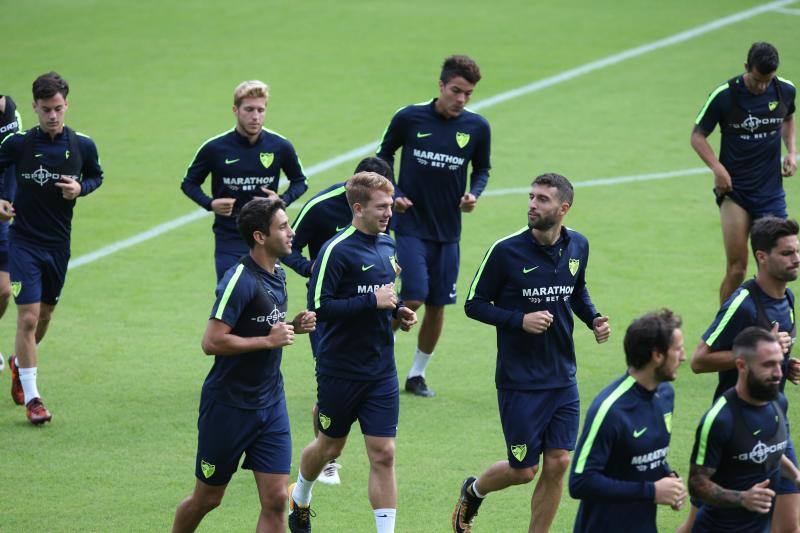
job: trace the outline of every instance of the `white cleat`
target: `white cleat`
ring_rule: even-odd
[[[0,355],[0,372],[2,372],[5,368],[5,361],[3,356],[1,352]]]
[[[317,480],[321,483],[327,485],[337,485],[341,484],[341,480],[338,471],[343,466],[333,461],[332,461],[326,465],[323,470],[320,474]]]

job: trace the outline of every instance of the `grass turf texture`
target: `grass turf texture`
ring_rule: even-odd
[[[67,123],[95,138],[108,181],[96,194],[79,201],[73,234],[73,258],[195,209],[177,188],[188,163],[201,141],[231,127],[231,90],[241,79],[262,78],[273,87],[266,126],[289,137],[308,166],[377,138],[398,106],[434,97],[439,64],[444,55],[462,51],[476,57],[484,73],[475,101],[754,6],[757,2],[673,2],[643,7],[639,2],[499,3],[237,3],[142,2],[135,4],[80,1],[21,3],[0,24],[7,36],[24,28],[30,39],[17,38],[2,68],[2,91],[16,98],[26,124],[33,124],[29,84],[37,74],[55,68],[72,83]],[[32,428],[7,394],[10,372],[0,376],[0,496],[1,531],[152,531],[169,529],[176,505],[192,488],[199,390],[212,360],[200,353],[199,342],[213,299],[212,222],[206,218],[71,272],[49,333],[40,350],[39,386],[55,420],[45,428]],[[781,75],[797,81],[799,72],[794,16],[767,13],[481,111],[493,129],[493,170],[489,189],[527,186],[534,175],[554,169],[577,181],[701,166],[687,143],[692,121],[709,91],[739,70],[750,42],[767,39],[782,52]],[[592,246],[588,280],[595,303],[610,316],[615,334],[601,347],[581,325],[575,332],[583,410],[599,390],[624,370],[621,343],[625,327],[635,315],[666,305],[682,314],[689,353],[713,317],[724,259],[709,174],[640,183],[579,189],[567,224],[587,235]],[[445,331],[427,376],[438,397],[430,401],[402,395],[397,460],[399,495],[398,532],[446,531],[462,479],[505,457],[494,386],[495,339],[492,328],[466,319],[460,305],[480,260],[491,242],[525,224],[526,194],[482,198],[475,213],[465,216],[458,305],[448,309]],[[373,531],[374,523],[365,492],[368,466],[357,425],[341,460],[343,485],[315,488],[316,528],[322,531]],[[313,367],[306,338],[284,352],[283,368],[293,433],[293,478],[301,449],[311,438],[310,411],[315,395]],[[694,427],[709,403],[715,376],[693,376],[686,364],[679,375],[670,463],[686,477]],[[251,473],[242,470],[233,478],[222,506],[204,519],[202,531],[252,531],[259,506]],[[492,494],[480,511],[476,531],[521,531],[527,527],[532,484]],[[355,160],[312,178],[308,195],[349,174]],[[570,531],[578,503],[564,494],[553,530]],[[416,335],[400,335],[396,352],[401,375],[408,369]],[[14,309],[0,323],[0,348],[7,354],[13,348]],[[304,281],[291,274],[291,312],[304,306]],[[686,514],[660,509],[659,528],[672,531]],[[797,215],[798,177],[786,182],[790,213]],[[57,31],[42,32],[43,19],[58,21]],[[798,402],[798,390],[788,387],[789,402]],[[800,423],[796,409],[789,414],[794,427]]]

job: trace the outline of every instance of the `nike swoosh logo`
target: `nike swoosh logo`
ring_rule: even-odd
[[[231,164],[236,162],[240,160],[239,158],[235,159],[227,159],[226,157],[225,162],[225,164]]]
[[[523,273],[526,274],[538,268],[538,266],[534,266],[536,267],[525,268],[524,266],[523,270]]]
[[[362,265],[362,271],[367,271],[373,267],[374,267],[374,264],[370,264],[372,265]]]
[[[449,293],[449,297],[451,298],[455,298],[457,295],[457,293]]]
[[[348,227],[347,225],[342,227],[337,226],[335,231],[338,233],[339,232]]]
[[[758,430],[753,432],[753,435],[756,436],[761,433],[762,430],[760,429]]]
[[[432,133],[427,133],[417,132],[417,138],[424,138],[428,137],[432,135]]]
[[[647,427],[645,427],[640,430],[635,430],[634,428],[633,434],[634,438],[638,438],[647,431]]]
[[[35,154],[35,157],[38,158],[43,156],[43,154]]]

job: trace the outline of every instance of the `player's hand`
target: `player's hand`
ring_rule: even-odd
[[[6,222],[12,219],[15,215],[15,211],[13,207],[12,203],[6,200],[0,200],[0,221]]]
[[[684,485],[684,492],[683,496],[678,499],[675,503],[669,506],[675,511],[680,511],[682,508],[685,503],[688,492]],[[677,473],[673,471],[670,476],[679,480],[683,483],[683,481]]]
[[[790,358],[788,361],[787,380],[796,385],[800,384],[800,359],[794,358]]]
[[[218,198],[211,201],[211,208],[214,213],[218,215],[225,216],[231,216],[233,211],[234,205],[237,199],[231,198]]]
[[[713,169],[714,177],[714,184],[717,194],[721,196],[732,191],[732,181],[730,175],[725,167],[721,164]]]
[[[547,309],[542,311],[532,312],[524,315],[522,326],[524,331],[534,334],[538,334],[547,330],[553,321],[553,316]]]
[[[788,332],[778,330],[779,326],[779,322],[774,322],[771,332],[780,345],[784,354],[788,353],[788,352],[792,345],[792,339]]]
[[[460,201],[460,210],[465,213],[469,213],[473,211],[476,207],[477,199],[472,193],[468,193],[463,195]]]
[[[277,192],[274,191],[270,189],[266,186],[261,186],[260,189],[266,196],[268,199],[275,200],[280,198]]]
[[[62,197],[67,200],[72,200],[78,197],[81,191],[81,183],[71,176],[61,174],[60,181],[55,183],[55,186],[62,190]]]
[[[388,309],[392,310],[395,309],[397,302],[397,296],[394,291],[394,283],[390,283],[382,286],[374,292],[376,299],[376,307],[379,309]]]
[[[654,483],[655,487],[655,495],[654,500],[656,504],[670,506],[680,508],[685,500],[687,492],[682,480],[678,477],[671,475],[660,479]]]
[[[295,316],[291,323],[294,328],[294,332],[298,334],[303,334],[311,332],[316,329],[316,313],[312,311],[304,310]]]
[[[741,503],[744,508],[750,511],[765,514],[769,512],[772,504],[772,500],[775,496],[775,492],[768,488],[770,480],[768,479],[754,485],[750,489],[741,492]]]
[[[599,316],[601,317],[596,317],[593,321],[592,327],[597,343],[602,343],[606,341],[609,337],[611,333],[611,329],[608,316]]]
[[[784,158],[782,169],[782,177],[788,177],[793,176],[796,172],[797,168],[796,153],[788,153]]]
[[[402,331],[407,332],[411,329],[411,327],[417,323],[417,317],[414,311],[407,307],[404,306],[399,308],[397,314],[397,318],[399,321],[399,326]]]
[[[279,322],[271,328],[269,335],[267,336],[268,346],[272,349],[281,347],[293,344],[294,340],[294,325],[283,322]]]
[[[409,198],[405,197],[396,197],[394,203],[394,211],[397,213],[404,213],[409,208],[413,206],[413,202]]]

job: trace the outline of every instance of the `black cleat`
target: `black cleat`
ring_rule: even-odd
[[[455,533],[471,533],[473,523],[483,499],[477,497],[471,492],[471,488],[476,479],[475,477],[471,476],[466,479],[462,485],[459,498],[454,511],[452,519],[453,529]]]
[[[309,505],[304,507],[297,504],[292,497],[293,490],[296,483],[292,483],[288,488],[289,513],[288,516],[288,528],[291,533],[311,533],[311,527],[310,518],[315,516]]]
[[[406,379],[405,386],[405,391],[421,397],[433,397],[437,394],[433,390],[429,389],[423,376],[414,376]]]

